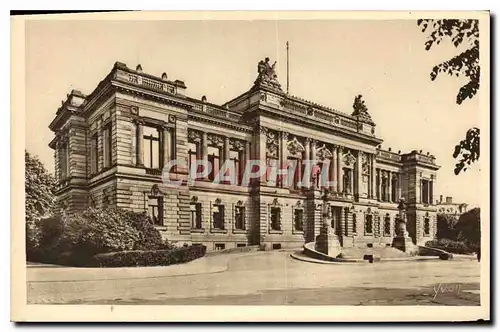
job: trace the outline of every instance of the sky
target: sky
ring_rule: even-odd
[[[459,105],[455,103],[457,91],[466,81],[461,77],[440,76],[432,83],[429,75],[433,66],[456,55],[458,51],[448,41],[426,52],[424,46],[426,38],[414,20],[232,21],[55,21],[45,20],[26,22],[26,149],[39,157],[52,173],[54,168],[54,155],[48,144],[55,135],[47,128],[64,98],[74,88],[88,95],[112,69],[114,62],[119,61],[134,69],[140,63],[144,72],[159,76],[165,71],[170,80],[180,79],[186,83],[188,96],[199,98],[205,94],[210,102],[221,104],[249,89],[257,76],[257,62],[268,56],[277,63],[277,74],[282,86],[286,86],[286,40],[290,45],[290,94],[351,114],[354,97],[361,93],[376,126],[376,135],[384,140],[382,147],[405,153],[415,149],[433,154],[441,168],[438,172],[435,195],[453,196],[454,201],[480,206],[480,163],[475,164],[470,170],[457,176],[453,172],[455,161],[452,155],[455,145],[463,138],[470,127],[479,126],[480,118],[478,96]]]

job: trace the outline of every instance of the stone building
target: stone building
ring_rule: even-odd
[[[449,196],[447,196],[444,201],[443,199],[443,195],[440,195],[440,199],[435,202],[438,214],[440,213],[450,215],[461,215],[461,214],[466,212],[467,210],[468,204],[464,203],[461,203],[453,202],[453,197]]]
[[[386,151],[379,148],[382,140],[376,136],[375,125],[359,95],[351,115],[284,93],[268,59],[259,63],[258,76],[251,89],[222,105],[211,104],[205,97],[198,99],[187,95],[185,83],[179,80],[170,80],[164,72],[160,78],[143,72],[140,65],[134,70],[119,62],[88,96],[74,90],[69,93],[49,127],[56,134],[49,146],[54,150],[58,183],[57,197],[61,207],[73,211],[89,206],[100,207],[115,206],[149,214],[164,237],[170,240],[206,244],[210,251],[257,244],[270,248],[299,247],[305,242],[313,241],[322,224],[322,205],[327,203],[332,219],[331,225],[343,246],[386,246],[392,243],[398,201],[402,197],[406,198],[408,230],[415,243],[422,243],[433,238],[436,231],[436,207],[432,196],[438,168],[434,157],[415,150],[408,153]],[[220,165],[227,159],[235,161],[238,183],[213,183],[214,171],[203,179],[188,184],[189,165],[197,159]],[[291,161],[298,165],[291,176],[293,181],[274,180],[266,174],[247,185],[240,183],[243,169],[249,160],[259,160],[268,164],[287,165]],[[315,160],[310,184],[300,185],[308,160]],[[162,180],[162,170],[174,180],[183,180],[182,186],[168,186]],[[318,180],[324,174],[329,181],[328,192],[324,191]],[[186,160],[186,163],[163,170],[172,160]]]

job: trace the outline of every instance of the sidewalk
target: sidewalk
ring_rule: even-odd
[[[27,281],[36,283],[45,282],[64,282],[83,281],[116,280],[133,279],[156,278],[176,276],[217,273],[227,270],[228,262],[229,258],[228,255],[218,255],[220,256],[205,257],[197,259],[188,263],[166,266],[144,267],[106,268],[85,268],[71,267],[51,266],[46,264],[38,265],[30,265],[27,269]]]

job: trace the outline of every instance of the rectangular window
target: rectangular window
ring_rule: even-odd
[[[219,172],[220,168],[220,148],[211,146],[210,145],[207,149],[208,155],[208,160],[209,164],[211,164],[212,168],[208,177],[210,179],[209,180],[213,181],[215,177],[215,175]]]
[[[194,229],[202,229],[202,204],[200,203],[191,203],[190,206],[190,211],[191,227]]]
[[[425,180],[422,180],[422,201],[424,204],[428,204],[429,202],[429,195],[428,197],[429,189],[429,181]]]
[[[212,209],[213,225],[214,228],[223,230],[225,228],[224,225],[224,205],[220,204],[214,204]]]
[[[91,174],[94,174],[98,172],[98,137],[97,133],[91,136],[91,145],[90,149],[91,157],[90,155],[91,167]]]
[[[158,128],[154,127],[147,126],[143,126],[143,136],[144,166],[151,169],[160,169],[160,134]]]
[[[295,230],[299,231],[303,231],[303,209],[295,209],[294,212],[294,224]]]
[[[235,209],[235,229],[242,230],[246,229],[245,228],[245,207],[243,206],[236,206]]]
[[[366,215],[365,218],[365,234],[372,234],[373,232],[373,216],[371,215]]]
[[[215,245],[215,249],[216,251],[225,250],[225,244],[217,243]]]
[[[103,130],[103,152],[104,168],[110,167],[111,166],[112,156],[112,139],[111,135],[112,131],[111,123],[110,123],[106,125],[105,126]]]
[[[163,225],[163,198],[161,197],[148,197],[148,214],[152,221],[154,225]]]
[[[274,230],[281,230],[280,215],[281,209],[278,207],[272,207],[270,212],[271,222],[271,229]]]

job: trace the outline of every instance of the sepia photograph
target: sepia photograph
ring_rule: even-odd
[[[490,19],[488,11],[478,12],[139,12],[37,15],[12,18],[12,156],[12,320],[17,321],[448,321],[490,320],[490,97],[489,93]]]

